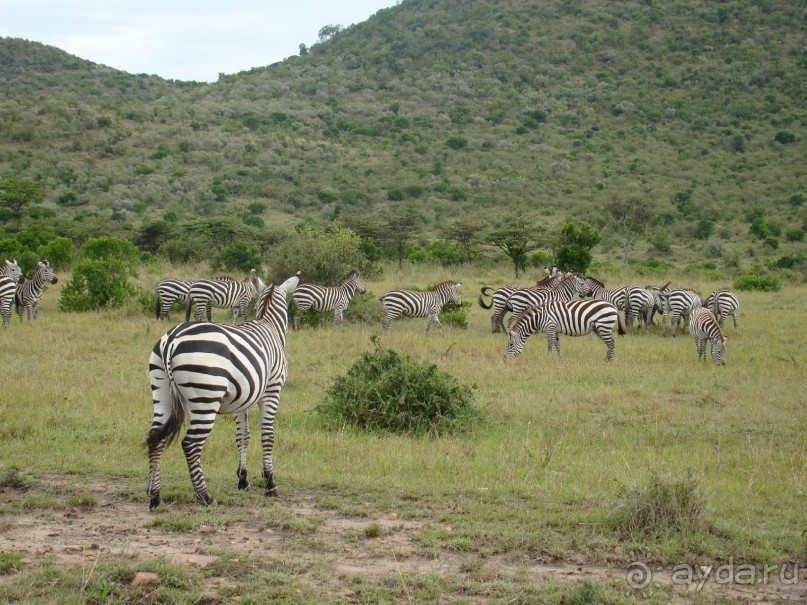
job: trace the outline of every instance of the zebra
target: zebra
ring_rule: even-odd
[[[0,267],[0,316],[2,319],[2,324],[5,329],[8,325],[11,317],[11,307],[14,300],[18,282],[22,275],[21,269],[15,260],[5,260]]]
[[[510,284],[494,289],[489,286],[483,286],[480,291],[481,293],[478,299],[478,304],[485,309],[495,309],[491,318],[491,329],[492,333],[496,333],[500,331],[505,332],[503,320],[504,314],[510,310],[507,307],[507,301],[512,294],[522,288],[515,284]],[[546,276],[540,280],[538,280],[533,288],[547,288],[558,283],[563,276],[563,273],[558,271],[554,266],[551,272],[546,266],[544,269]],[[485,304],[484,297],[486,296],[491,298],[491,304]]]
[[[236,422],[236,442],[239,450],[238,489],[244,490],[249,488],[246,466],[246,454],[250,437],[247,413],[254,404],[258,404],[261,418],[261,438],[266,496],[279,495],[273,473],[274,420],[278,408],[280,393],[287,376],[285,345],[288,322],[286,295],[294,291],[299,282],[299,272],[278,286],[272,285],[264,290],[258,301],[256,319],[236,326],[206,322],[186,322],[173,327],[158,340],[150,355],[149,374],[154,408],[153,419],[146,440],[149,459],[148,493],[151,511],[161,503],[160,458],[165,448],[178,436],[186,416],[190,417],[189,427],[181,444],[186,458],[195,495],[205,506],[214,503],[207,487],[200,463],[202,448],[218,414],[234,414]]]
[[[186,306],[186,322],[190,320],[191,307],[195,306],[195,321],[200,321],[205,313],[210,317],[210,307],[233,308],[233,325],[240,314],[242,324],[247,320],[247,311],[249,304],[256,292],[260,295],[266,287],[264,283],[257,274],[256,270],[252,269],[248,278],[243,281],[238,281],[228,278],[202,279],[194,281],[189,290]]]
[[[732,292],[726,289],[721,289],[711,293],[703,303],[704,307],[710,310],[717,319],[722,331],[725,320],[730,314],[733,318],[735,332],[739,334],[738,322],[739,300],[737,296]]]
[[[625,311],[626,299],[625,287],[615,288],[606,288],[603,283],[590,276],[584,277],[585,293],[581,294],[581,297],[588,296],[611,303],[621,311]]]
[[[16,260],[10,260],[6,259],[0,267],[0,277],[7,277],[13,279],[17,284],[22,276],[22,272]]]
[[[17,286],[15,296],[15,304],[20,321],[23,321],[23,313],[27,315],[28,320],[37,319],[39,305],[41,301],[45,283],[56,284],[58,280],[54,273],[53,269],[47,260],[39,261],[30,279],[22,279]]]
[[[596,300],[551,301],[541,306],[533,307],[525,311],[508,332],[509,338],[505,357],[515,357],[523,351],[525,340],[534,333],[542,331],[547,334],[549,356],[554,346],[557,350],[560,359],[561,355],[558,333],[573,336],[581,336],[594,331],[607,346],[606,361],[611,362],[615,347],[613,332],[616,326],[620,335],[625,333],[619,318],[619,310],[612,304],[605,301]]]
[[[190,288],[193,284],[195,280],[188,280],[172,278],[168,278],[160,281],[156,287],[156,304],[155,311],[156,319],[161,320],[167,320],[169,316],[172,305],[176,302],[187,305]],[[217,281],[238,281],[230,277],[223,276],[211,278]],[[210,308],[208,305],[207,310],[207,320],[211,321]]]
[[[382,326],[385,333],[389,332],[392,321],[400,316],[417,317],[427,317],[425,331],[427,336],[432,323],[436,323],[442,334],[442,327],[438,315],[444,305],[449,301],[460,307],[462,303],[459,289],[463,283],[449,280],[438,284],[431,290],[425,292],[406,290],[393,290],[386,293],[379,298],[384,307],[384,317],[382,321]]]
[[[633,330],[633,321],[638,318],[640,324],[644,323],[645,329],[649,329],[653,322],[653,318],[658,304],[658,292],[666,290],[670,282],[659,288],[651,287],[643,288],[639,286],[625,286],[625,293],[626,298],[625,311],[625,321],[629,330]]]
[[[670,321],[672,336],[675,337],[679,321],[683,317],[684,321],[688,322],[691,312],[695,309],[703,306],[701,295],[696,292],[691,290],[677,288],[660,292],[659,296],[660,301],[663,306],[662,331],[662,335],[666,335],[666,325],[668,316],[670,316]]]
[[[689,318],[689,326],[690,332],[695,342],[699,361],[706,358],[705,350],[707,340],[711,341],[711,354],[716,364],[721,365],[725,365],[726,345],[727,339],[723,335],[719,323],[717,319],[708,308],[698,307],[691,312]]]
[[[339,283],[336,287],[327,287],[311,284],[302,284],[293,292],[292,299],[300,310],[312,309],[316,311],[334,311],[333,323],[340,326],[343,322],[343,313],[348,306],[355,292],[362,294],[366,292],[365,287],[358,270],[351,270]],[[298,326],[298,318],[295,314],[295,330]]]
[[[550,301],[560,300],[567,301],[571,300],[575,293],[582,294],[585,290],[585,286],[579,274],[567,273],[555,287],[545,288],[537,288],[520,289],[516,291],[507,299],[506,307],[513,312],[508,322],[508,326],[512,327],[517,318],[530,307],[542,305]]]

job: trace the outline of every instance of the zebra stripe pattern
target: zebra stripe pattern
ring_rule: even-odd
[[[711,311],[717,319],[722,330],[724,327],[725,320],[730,314],[733,318],[735,332],[739,333],[738,323],[739,301],[738,297],[732,292],[726,289],[722,289],[714,292],[704,301],[703,306]]]
[[[28,320],[36,319],[38,315],[38,310],[42,297],[44,287],[47,283],[51,284],[55,284],[59,281],[55,276],[52,268],[47,260],[43,260],[38,262],[37,268],[29,280],[21,280],[17,287],[15,297],[15,303],[20,321],[22,321],[24,312],[27,316]]]
[[[605,301],[597,300],[576,300],[574,301],[552,301],[542,306],[531,308],[524,312],[509,332],[509,339],[505,357],[515,357],[522,352],[527,338],[537,332],[545,332],[547,336],[549,356],[554,346],[561,358],[561,353],[558,335],[581,336],[594,331],[607,346],[606,361],[612,361],[615,345],[613,336],[614,328],[618,328],[619,334],[624,334],[619,318],[619,310],[613,305]]]
[[[353,270],[344,277],[336,287],[328,287],[311,284],[302,284],[293,292],[292,299],[300,310],[312,309],[316,311],[334,311],[333,321],[335,325],[341,325],[343,321],[343,313],[348,306],[355,292],[365,293],[365,287],[358,270]],[[297,319],[295,315],[295,329],[297,326]]]
[[[705,350],[707,340],[711,342],[711,353],[715,363],[719,365],[725,365],[726,345],[727,340],[723,335],[718,321],[709,309],[701,307],[692,310],[689,319],[689,326],[690,332],[695,342],[699,361],[706,358]]]
[[[0,277],[7,277],[13,279],[17,284],[22,276],[22,272],[16,260],[10,260],[6,259],[0,267]]]
[[[702,298],[697,292],[685,289],[673,289],[663,292],[658,295],[663,306],[662,334],[666,336],[667,319],[669,315],[672,335],[675,338],[679,321],[683,318],[685,322],[688,322],[690,315],[694,309],[702,307]]]
[[[539,306],[551,301],[570,301],[575,294],[582,294],[584,287],[583,281],[579,275],[569,273],[564,276],[556,287],[539,287],[517,290],[507,299],[506,307],[513,312],[508,322],[510,328],[521,314],[533,306]]]
[[[482,286],[478,300],[478,304],[485,309],[494,309],[491,319],[491,329],[492,333],[496,333],[500,331],[505,332],[505,327],[503,321],[504,315],[510,310],[507,306],[507,301],[513,293],[521,288],[515,284],[509,284],[496,289],[489,286]],[[557,284],[564,275],[554,267],[551,271],[545,267],[544,270],[546,276],[536,282],[534,288],[547,288]],[[483,297],[487,296],[491,298],[491,304],[486,304]]]
[[[590,276],[584,277],[584,292],[580,296],[590,296],[596,299],[603,300],[610,303],[615,306],[621,311],[625,309],[626,303],[626,296],[625,287],[607,289],[603,283]]]
[[[640,326],[643,323],[646,331],[652,325],[658,299],[657,294],[648,289],[637,286],[626,286],[625,289],[626,302],[625,307],[625,321],[629,330],[633,330],[633,322],[638,318]]]
[[[249,304],[257,292],[260,297],[266,286],[257,274],[256,270],[252,269],[248,278],[243,281],[238,281],[227,279],[201,279],[193,282],[189,290],[185,321],[189,321],[191,309],[195,305],[195,321],[200,321],[206,313],[209,321],[211,307],[233,309],[233,325],[240,314],[242,324],[247,320],[247,312]]]
[[[388,333],[393,320],[401,316],[427,318],[425,329],[427,336],[432,322],[436,323],[442,333],[442,327],[438,315],[443,306],[449,301],[460,307],[462,303],[459,292],[462,282],[446,281],[435,286],[433,290],[423,292],[407,290],[393,290],[379,297],[384,307],[384,317],[382,321],[384,332]]]
[[[152,510],[161,503],[160,458],[165,448],[175,439],[182,428],[185,417],[189,415],[189,427],[181,444],[189,469],[195,496],[205,504],[213,504],[200,463],[202,448],[218,414],[234,414],[236,422],[236,441],[239,451],[238,488],[243,490],[249,487],[246,465],[246,453],[250,437],[247,414],[252,405],[258,404],[261,417],[261,439],[263,454],[263,473],[266,495],[278,495],[273,473],[274,420],[278,408],[280,392],[287,378],[285,343],[288,321],[286,295],[294,290],[299,282],[299,273],[280,285],[266,288],[259,300],[256,320],[235,326],[205,322],[183,323],[171,329],[157,342],[150,356],[149,372],[154,408],[153,420],[146,441],[149,454],[149,472],[147,492]]]
[[[177,302],[187,305],[189,298],[189,290],[194,281],[173,278],[169,278],[159,282],[156,288],[156,307],[155,312],[157,320],[168,320],[172,305]]]
[[[4,328],[8,326],[11,316],[11,307],[14,300],[18,282],[22,275],[22,271],[15,260],[5,260],[0,267],[0,316],[2,319],[2,324]]]

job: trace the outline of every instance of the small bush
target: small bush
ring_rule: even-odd
[[[780,281],[778,277],[762,271],[758,268],[754,268],[751,272],[739,276],[735,281],[734,285],[735,289],[742,291],[759,291],[772,292],[779,291],[781,286]]]
[[[26,489],[29,487],[27,482],[20,473],[18,468],[12,466],[5,469],[0,473],[0,491],[7,488],[20,489]]]
[[[452,303],[446,304],[440,314],[439,318],[442,324],[449,326],[465,329],[468,327],[467,318],[468,313],[473,304],[471,301],[464,301],[460,307],[457,306]]]
[[[74,312],[79,312],[109,308],[119,308],[127,301],[134,292],[132,285],[128,283],[128,271],[123,261],[114,259],[105,260],[84,260],[75,267],[71,277],[62,290],[58,306],[61,311]]]
[[[456,379],[429,362],[420,362],[390,349],[381,349],[378,339],[374,337],[375,350],[364,353],[343,376],[337,378],[327,391],[324,400],[316,409],[326,424],[334,428],[350,426],[365,430],[418,435],[432,434],[437,435],[454,433],[469,429],[483,414],[475,407],[472,387],[460,384]]]
[[[641,537],[653,537],[702,529],[706,525],[703,516],[703,496],[694,477],[689,473],[685,478],[665,482],[655,476],[646,487],[625,487],[618,496],[616,505],[609,519],[612,529],[619,535],[620,539],[635,539]]]

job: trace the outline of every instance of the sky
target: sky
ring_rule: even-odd
[[[299,44],[310,46],[317,42],[319,30],[326,25],[346,26],[364,21],[381,9],[399,4],[398,0],[142,0],[136,2],[116,0],[0,0],[0,37],[21,38],[57,47],[80,58],[135,74],[153,74],[169,79],[215,82],[220,73],[228,74],[272,64],[299,53]]]

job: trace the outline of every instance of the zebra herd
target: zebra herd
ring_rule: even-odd
[[[24,314],[29,319],[38,317],[38,310],[46,284],[55,284],[58,280],[50,263],[46,260],[39,261],[30,279],[26,279],[16,261],[6,259],[0,267],[0,316],[2,320],[3,328],[7,327],[10,321],[12,303],[16,306],[17,314],[22,322]]]
[[[537,332],[546,332],[550,356],[554,347],[560,356],[559,334],[578,336],[594,331],[607,346],[606,361],[613,359],[614,347],[613,331],[625,334],[618,312],[624,312],[628,330],[633,330],[634,320],[648,330],[656,313],[662,313],[662,334],[666,335],[668,318],[673,338],[682,319],[686,322],[696,345],[699,359],[704,358],[706,342],[710,341],[713,360],[720,365],[725,365],[726,339],[723,333],[724,321],[730,314],[733,318],[735,331],[739,332],[738,322],[739,300],[735,294],[725,289],[715,291],[705,299],[696,291],[680,288],[669,288],[669,284],[642,287],[633,285],[607,289],[604,284],[595,278],[574,273],[563,273],[555,268],[529,289],[507,284],[497,289],[483,285],[478,301],[484,309],[495,309],[491,318],[491,328],[494,333],[504,329],[509,338],[506,357],[514,357],[522,352],[526,338]],[[508,311],[512,314],[505,328],[503,318]],[[574,294],[592,299],[588,300],[572,300]],[[484,297],[489,297],[492,301],[488,304]]]

